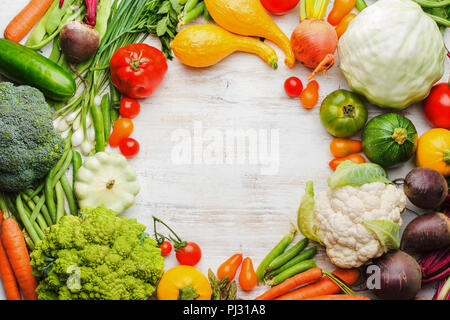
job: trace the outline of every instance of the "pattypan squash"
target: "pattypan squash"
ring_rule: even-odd
[[[102,205],[120,214],[129,207],[133,205],[136,196],[139,192],[140,188],[136,178],[136,173],[133,167],[128,164],[126,159],[123,155],[112,153],[100,152],[86,159],[84,163],[77,173],[75,180],[74,190],[80,207],[90,207],[95,208]]]
[[[414,103],[421,101],[428,96],[432,86],[443,76],[446,53],[443,38],[436,23],[430,17],[426,15],[418,4],[409,0],[381,0],[362,11],[350,24],[347,30],[340,39],[338,46],[338,52],[340,60],[340,67],[352,90],[363,95],[373,104],[383,107],[398,109],[403,109]]]

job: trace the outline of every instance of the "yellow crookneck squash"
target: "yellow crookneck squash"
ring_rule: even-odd
[[[269,15],[260,2],[260,0],[205,0],[205,4],[210,14],[216,23],[223,28],[231,32],[245,36],[252,36],[264,38],[273,42],[283,50],[286,56],[285,63],[288,67],[293,67],[295,63],[295,57],[292,49],[290,40],[276,24]]]
[[[263,42],[251,37],[245,37],[233,34],[215,25],[209,24],[207,25],[196,25],[185,28],[179,32],[172,42],[171,47],[176,57],[183,63],[192,67],[207,67],[217,63],[236,51],[241,51],[258,55],[274,69],[277,69],[277,56],[274,50]]]
[[[440,128],[436,128],[428,131],[421,136],[419,140],[416,158],[417,158],[417,165],[434,169],[446,177],[450,177],[450,130]]]
[[[212,292],[208,279],[197,269],[191,266],[179,265],[168,270],[162,277],[157,288],[157,296],[158,300],[210,300]]]

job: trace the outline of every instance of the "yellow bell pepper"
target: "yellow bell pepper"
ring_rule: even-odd
[[[158,300],[211,300],[211,288],[208,279],[197,269],[191,266],[180,265],[168,270],[165,274],[164,274],[159,283],[157,289],[157,296]]]

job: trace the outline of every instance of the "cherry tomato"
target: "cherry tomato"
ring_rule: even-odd
[[[348,139],[340,138],[337,138],[333,139],[330,145],[330,150],[333,156],[336,157],[343,157],[347,156],[351,154],[358,153],[362,151],[362,145],[361,141],[357,140]]]
[[[348,27],[348,26],[352,20],[356,17],[356,14],[352,13],[350,13],[346,15],[336,27],[335,29],[338,37],[338,39],[344,34]]]
[[[130,118],[130,119],[135,117],[139,114],[140,110],[140,104],[137,100],[127,97],[123,97],[121,100],[121,105],[119,111],[119,112],[121,116],[126,118]]]
[[[134,127],[133,123],[130,119],[126,118],[122,118],[118,120],[117,120],[113,128],[113,132],[111,134],[109,138],[109,143],[112,148],[117,147],[122,140],[128,137],[133,133]]]
[[[435,127],[441,128],[450,129],[450,89],[449,84],[445,83],[441,83],[434,86],[431,91],[430,94],[424,103],[424,110],[426,118],[431,125]]]
[[[297,6],[299,0],[261,0],[262,5],[264,6],[266,10],[274,14],[280,15],[284,14],[288,12]]]
[[[296,77],[291,77],[287,79],[286,80],[284,84],[285,91],[288,96],[292,98],[299,97],[301,93],[303,90],[303,85],[300,79]]]
[[[194,266],[200,261],[201,257],[201,250],[199,246],[195,243],[193,242],[186,242],[185,246],[176,250],[176,257],[178,261],[181,265],[185,265]]]
[[[164,241],[160,246],[161,251],[161,255],[164,256],[165,256],[169,255],[172,250],[172,246],[170,242],[166,241]]]
[[[336,158],[329,162],[329,166],[330,166],[332,170],[336,170],[337,167],[343,162],[349,160],[357,164],[365,163],[366,162],[365,158],[358,154],[352,154],[345,157]]]
[[[333,7],[328,16],[327,20],[331,25],[335,26],[339,24],[343,19],[354,7],[356,3],[356,0],[335,0],[334,3]]]
[[[257,283],[257,276],[254,269],[252,261],[249,257],[246,257],[243,261],[241,269],[239,276],[239,283],[242,289],[246,291],[252,290],[256,285]]]
[[[317,104],[319,97],[319,86],[317,82],[318,81],[312,80],[314,81],[309,82],[307,86],[303,91],[300,96],[301,104],[302,102],[303,107],[307,109],[311,109]]]
[[[243,257],[240,253],[234,255],[220,265],[217,271],[217,275],[218,279],[221,279],[228,275],[228,282],[232,281],[234,278],[238,269],[242,262]]]
[[[137,140],[128,137],[128,138],[123,139],[119,144],[119,148],[121,152],[125,157],[129,158],[133,157],[137,155],[140,149],[140,146]]]

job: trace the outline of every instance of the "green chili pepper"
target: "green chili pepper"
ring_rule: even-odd
[[[258,267],[256,271],[258,282],[261,282],[263,279],[267,268],[272,261],[279,256],[280,256],[293,240],[296,233],[296,229],[293,229],[284,237],[282,239],[269,253],[263,260]]]
[[[282,254],[272,261],[266,269],[266,273],[267,273],[278,268],[279,268],[288,262],[296,256],[304,249],[305,249],[308,244],[308,238],[305,238],[301,240],[291,248]]]
[[[312,260],[305,260],[307,261],[303,261],[288,269],[276,276],[271,280],[267,283],[267,285],[272,286],[277,285],[294,276],[297,274],[301,273],[310,269],[317,267],[316,261]]]

